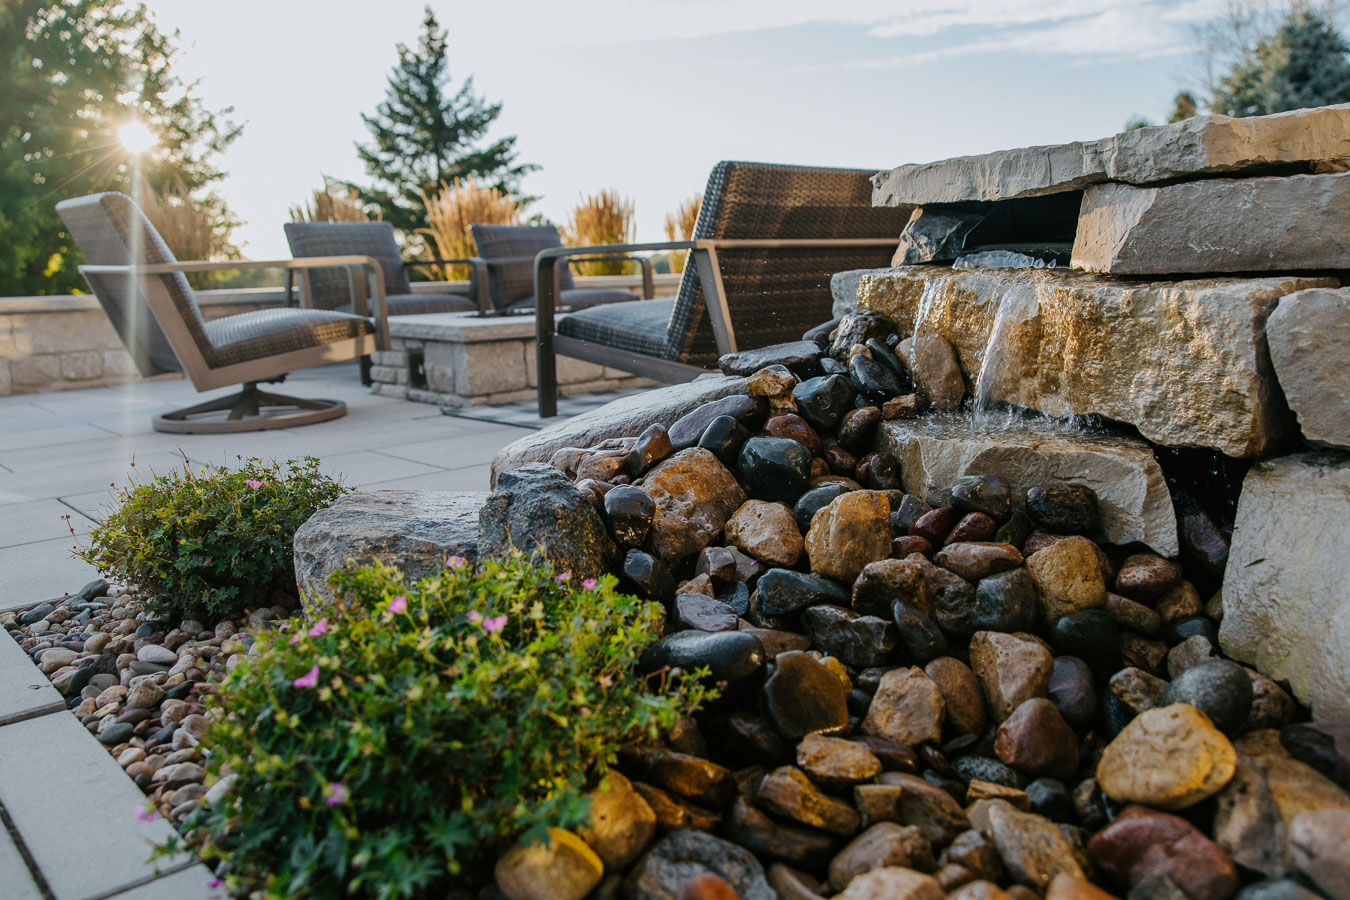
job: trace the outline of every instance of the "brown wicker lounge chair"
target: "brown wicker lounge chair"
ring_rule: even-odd
[[[152,418],[155,430],[178,433],[235,432],[298,426],[340,417],[347,411],[342,401],[300,399],[259,390],[258,382],[279,381],[290,371],[326,363],[360,358],[389,345],[383,274],[377,260],[363,255],[275,261],[178,262],[140,209],[126,195],[110,192],[71,199],[57,204],[56,210],[90,263],[79,269],[107,313],[142,376],[183,371],[199,391],[242,384],[238,393]],[[204,322],[184,273],[229,269],[281,268],[306,272],[324,267],[351,271],[355,313],[315,309],[263,309]],[[375,317],[367,315],[366,283],[374,297]]]
[[[711,173],[692,241],[544,250],[536,257],[538,400],[540,417],[556,415],[556,353],[669,382],[685,381],[714,368],[721,354],[798,339],[804,331],[831,318],[830,276],[838,271],[887,266],[913,208],[872,208],[870,179],[875,171],[720,162]],[[612,304],[586,309],[555,319],[560,282],[559,261],[574,256],[688,248],[692,255],[676,298]]]
[[[447,292],[413,293],[406,271],[410,267],[432,266],[450,261],[436,260],[403,261],[392,225],[387,222],[290,222],[283,226],[292,255],[297,258],[305,258],[357,255],[376,259],[383,274],[384,288],[390,315],[400,315],[468,311],[481,308],[478,300]],[[350,310],[353,300],[353,288],[348,273],[339,269],[325,268],[313,270],[300,270],[301,303],[318,309]]]

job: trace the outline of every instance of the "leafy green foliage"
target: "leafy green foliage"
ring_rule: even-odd
[[[472,177],[485,187],[495,187],[509,195],[518,195],[520,177],[538,167],[516,162],[515,136],[503,137],[483,147],[480,143],[501,112],[501,104],[489,104],[474,93],[471,76],[453,95],[448,95],[447,35],[428,6],[416,49],[398,44],[398,63],[390,77],[386,100],[377,106],[375,115],[362,117],[374,140],[356,149],[375,185],[373,189],[360,191],[362,200],[380,206],[384,218],[406,234],[426,225],[422,197],[434,195],[444,185]]]
[[[158,146],[141,157],[142,184],[161,197],[181,184],[197,205],[209,209],[216,231],[224,237],[237,222],[209,187],[224,175],[212,162],[239,134],[239,128],[205,108],[194,92],[171,72],[176,51],[172,38],[160,32],[143,5],[111,0],[9,0],[0,6],[0,158],[0,282],[10,294],[68,293],[85,287],[76,269],[83,260],[52,208],[61,199],[102,190],[132,191],[132,160],[118,139],[118,129],[135,116],[156,135]]]
[[[518,555],[509,561],[489,561],[477,569],[453,557],[442,572],[408,587],[394,568],[375,566],[333,576],[338,601],[313,625],[260,635],[252,653],[209,701],[216,719],[204,742],[212,748],[209,771],[238,778],[229,801],[200,811],[186,837],[227,862],[233,886],[273,897],[358,895],[383,897],[444,896],[450,883],[477,882],[502,845],[520,835],[539,840],[550,826],[575,827],[587,819],[586,789],[614,762],[621,741],[655,735],[709,696],[692,674],[654,694],[633,670],[641,651],[657,637],[662,606],[615,592],[613,576],[577,585]]]
[[[1313,9],[1297,6],[1275,32],[1263,38],[1240,59],[1216,87],[1210,105],[1214,111],[1234,116],[1264,115],[1292,109],[1350,102],[1350,46],[1329,20]]]
[[[344,490],[338,483],[318,471],[319,460],[311,457],[281,465],[250,458],[238,470],[209,466],[194,472],[189,466],[118,491],[119,507],[91,532],[91,544],[80,556],[117,580],[138,585],[147,594],[146,605],[156,615],[204,613],[215,617],[235,617],[249,608],[265,604],[274,589],[295,593],[292,542],[296,530],[316,511],[332,504]]]

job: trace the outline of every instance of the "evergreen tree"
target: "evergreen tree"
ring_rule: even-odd
[[[174,41],[159,31],[143,6],[112,0],[11,0],[0,6],[0,168],[0,294],[51,294],[86,289],[76,269],[82,260],[53,209],[56,201],[100,190],[131,191],[132,160],[118,139],[118,129],[134,117],[154,132],[158,145],[141,159],[142,186],[158,193],[180,190],[211,210],[214,226],[224,238],[236,221],[210,186],[224,175],[212,161],[239,133],[238,126],[218,120],[172,72]]]
[[[517,163],[514,135],[480,146],[487,131],[500,114],[501,104],[489,104],[474,93],[472,76],[452,96],[446,92],[449,81],[446,34],[428,6],[416,50],[402,44],[397,45],[398,63],[390,76],[386,100],[377,106],[376,115],[362,117],[374,140],[369,145],[357,145],[358,153],[375,184],[373,189],[362,190],[362,199],[381,207],[383,218],[405,233],[426,225],[426,216],[421,197],[434,195],[442,184],[472,177],[482,186],[496,188],[518,198],[520,178],[538,166]]]
[[[1213,111],[1234,116],[1264,115],[1287,110],[1346,102],[1350,101],[1350,45],[1326,18],[1309,7],[1295,6],[1278,30],[1261,40],[1235,64],[1231,72],[1219,81],[1209,105]]]

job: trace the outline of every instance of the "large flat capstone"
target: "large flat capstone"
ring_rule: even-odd
[[[934,506],[950,506],[952,486],[961,475],[995,474],[1009,486],[1016,507],[1023,505],[1028,488],[1068,482],[1091,488],[1097,495],[1102,530],[1101,539],[1113,543],[1143,542],[1163,556],[1175,556],[1179,551],[1176,522],[1171,498],[1161,470],[1146,442],[1110,434],[1053,429],[1048,425],[1020,423],[980,432],[966,415],[955,414],[883,423],[878,443],[899,460],[904,489]]]
[[[1254,117],[1196,116],[1177,123],[1136,129],[1101,140],[1024,148],[899,167],[873,176],[873,206],[893,206],[1012,199],[1073,190],[1108,181],[1144,184],[1188,177],[1257,171],[1270,166],[1337,160],[1350,156],[1350,103]]]
[[[450,554],[476,560],[480,511],[489,496],[487,492],[380,491],[348,494],[335,504],[316,513],[297,530],[293,541],[295,574],[303,602],[309,607],[330,603],[334,596],[327,579],[336,571],[348,565],[366,565],[376,561],[399,567],[409,584],[439,571]]]
[[[954,344],[962,371],[979,396],[1056,416],[1096,415],[1135,426],[1145,438],[1165,446],[1211,448],[1238,458],[1276,453],[1294,432],[1294,422],[1274,377],[1266,344],[1265,321],[1281,297],[1311,287],[1336,287],[1335,279],[1287,276],[1246,279],[1214,278],[1159,282],[1128,281],[1060,270],[1002,269],[958,271],[917,265],[861,277],[858,306],[885,312],[904,333],[912,333],[918,320],[923,330],[943,335]]]
[[[491,480],[494,486],[502,473],[532,462],[549,462],[556,450],[570,447],[588,448],[612,437],[639,435],[649,424],[660,423],[668,427],[686,413],[706,403],[745,391],[745,378],[711,374],[687,383],[654,389],[617,400],[591,411],[559,421],[511,443],[498,452],[492,461]]]
[[[1288,403],[1296,414],[1305,440],[1317,446],[1350,449],[1350,288],[1332,290],[1316,289],[1297,292],[1282,298],[1266,324],[1272,362]]]
[[[1220,644],[1227,655],[1253,665],[1272,679],[1287,680],[1296,695],[1311,706],[1316,718],[1350,719],[1350,596],[1345,589],[1350,577],[1350,456],[1324,451],[1289,456],[1254,466],[1245,478],[1237,512],[1231,552],[1224,579]]]
[[[1074,269],[1121,275],[1164,275],[1231,272],[1350,269],[1350,173],[1205,180],[1153,188],[1111,183],[1087,188],[1083,197],[1071,262]]]

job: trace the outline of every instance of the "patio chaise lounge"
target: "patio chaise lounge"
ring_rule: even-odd
[[[259,390],[259,382],[280,381],[290,371],[331,362],[357,359],[389,346],[384,281],[378,261],[359,255],[277,261],[178,262],[144,214],[127,195],[111,192],[64,200],[55,208],[89,262],[79,269],[105,310],[143,377],[183,371],[199,391],[239,384],[240,392],[152,418],[157,431],[181,433],[249,431],[296,426],[341,417],[347,410],[341,401],[300,399]],[[348,270],[355,295],[353,313],[315,309],[261,309],[205,322],[184,273],[219,270],[275,268],[308,271],[328,267]],[[374,298],[375,316],[367,315],[366,284]]]
[[[797,339],[810,328],[831,318],[830,276],[838,271],[887,266],[913,208],[907,207],[872,208],[870,179],[875,171],[721,162],[712,170],[692,240],[543,250],[536,258],[538,403],[541,418],[556,415],[556,353],[667,382],[687,381],[715,368],[719,355]],[[561,279],[558,263],[572,256],[680,249],[692,251],[676,298],[599,305],[555,319]]]

